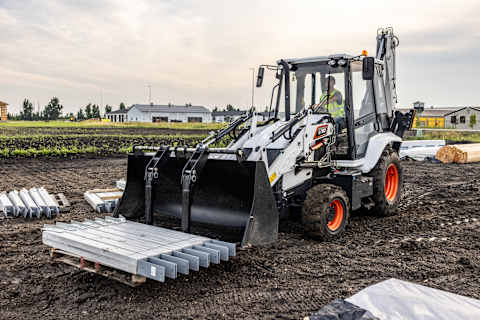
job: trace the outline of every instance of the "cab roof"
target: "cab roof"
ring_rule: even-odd
[[[316,62],[327,62],[332,59],[346,59],[346,60],[354,58],[355,57],[347,54],[333,54],[335,55],[323,56],[317,56],[315,57],[301,58],[285,59],[286,62],[290,64],[300,64]],[[279,64],[280,60],[276,62]]]

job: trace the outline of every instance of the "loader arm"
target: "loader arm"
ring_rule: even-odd
[[[204,139],[201,144],[205,146],[207,146],[213,143],[217,143],[219,141],[224,137],[230,134],[235,132],[235,131],[238,127],[254,117],[254,110],[250,110],[248,113],[230,123],[227,127],[218,131]]]

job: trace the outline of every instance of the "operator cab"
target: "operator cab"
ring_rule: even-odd
[[[335,55],[296,59],[279,60],[276,68],[278,83],[274,88],[272,94],[272,101],[276,89],[276,101],[274,118],[279,119],[279,110],[285,110],[285,121],[289,121],[291,116],[310,108],[314,114],[330,114],[336,123],[337,135],[337,150],[334,156],[335,160],[354,160],[365,156],[369,140],[378,133],[390,130],[390,126],[393,119],[392,107],[387,105],[383,73],[383,61],[363,56],[352,56],[344,54]],[[257,82],[257,86],[261,86],[264,71],[261,66],[259,72],[260,77]]]

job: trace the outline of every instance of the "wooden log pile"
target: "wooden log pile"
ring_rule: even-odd
[[[464,144],[450,145],[444,146],[439,149],[436,154],[435,158],[443,163],[465,163],[480,162],[480,143],[476,144]]]

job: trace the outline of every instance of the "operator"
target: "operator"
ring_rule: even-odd
[[[328,111],[335,120],[337,134],[341,132],[346,126],[344,107],[343,97],[341,92],[335,88],[335,79],[333,76],[329,76],[325,79],[325,83],[322,89],[324,90],[320,98],[320,103],[313,106],[314,111],[318,112],[322,110]],[[330,93],[327,102],[327,92]]]

